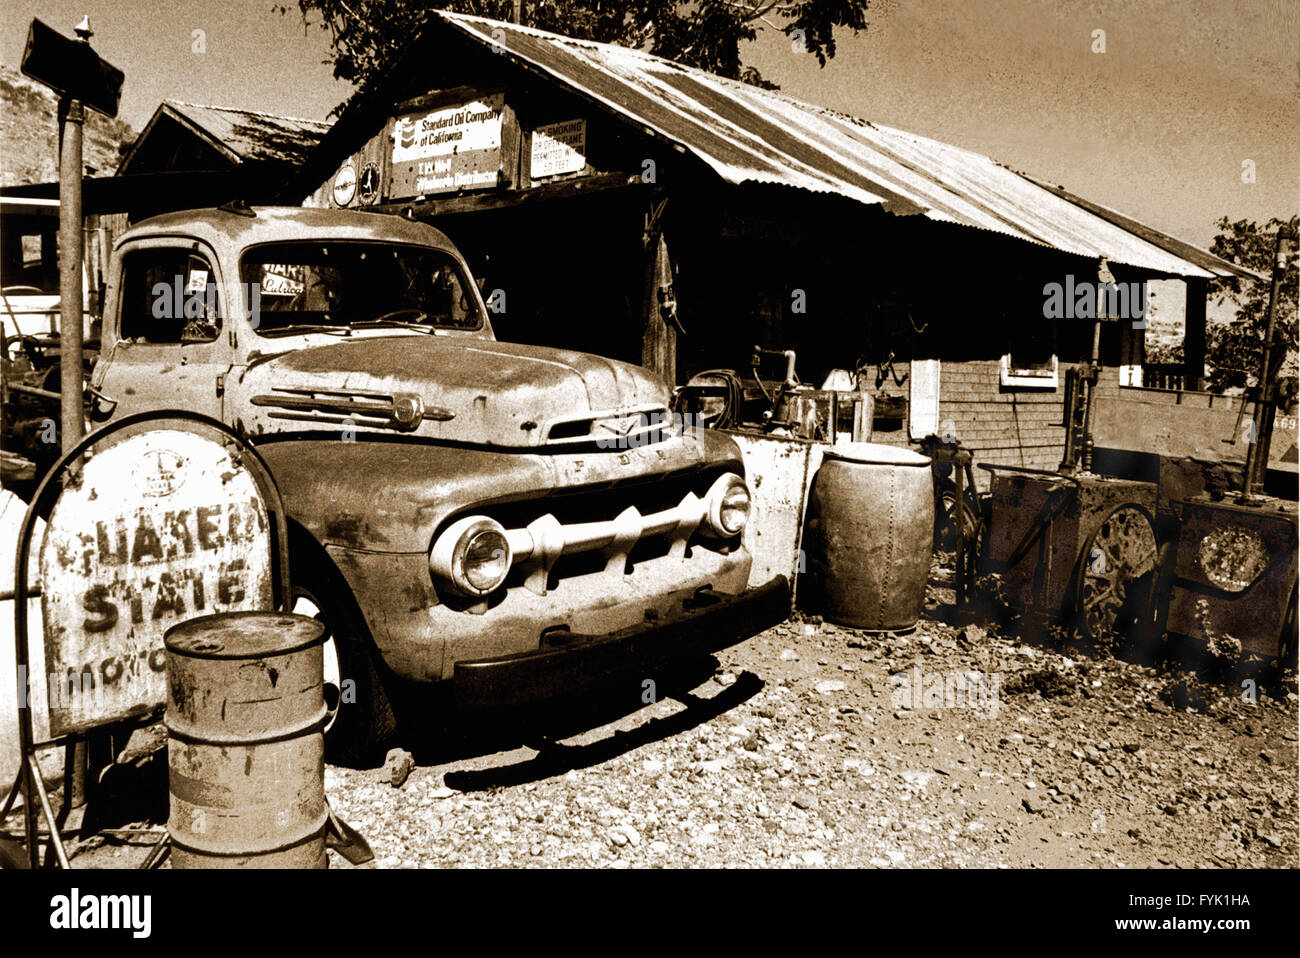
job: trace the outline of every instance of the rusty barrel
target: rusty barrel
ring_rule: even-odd
[[[278,867],[326,868],[325,833],[328,812],[324,791],[323,731],[326,715],[323,687],[323,623],[302,615],[261,612],[236,612],[199,617],[174,626],[165,635],[168,698],[166,714],[170,799],[169,830],[174,868]]]
[[[913,628],[921,613],[931,558],[934,514],[931,459],[906,449],[874,443],[849,443],[827,449],[812,486],[805,543],[809,581],[800,590],[810,596],[811,604],[830,621],[869,631],[901,631]]]

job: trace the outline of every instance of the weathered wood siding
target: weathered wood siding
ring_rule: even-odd
[[[1001,387],[998,359],[941,362],[939,416],[941,434],[950,430],[974,456],[975,462],[1054,470],[1059,467],[1064,453],[1064,385],[1068,363],[1061,363],[1057,389],[1014,389]],[[1113,395],[1119,391],[1119,367],[1103,367],[1097,390]],[[897,431],[874,431],[871,441],[907,447],[911,438],[905,429]],[[888,379],[882,392],[907,395],[911,381],[898,385]],[[976,476],[980,488],[986,488],[988,473],[977,469]],[[869,386],[876,371],[873,366],[863,370]]]

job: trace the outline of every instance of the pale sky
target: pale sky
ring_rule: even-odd
[[[744,56],[792,96],[974,150],[1203,246],[1210,242],[1217,216],[1259,220],[1296,214],[1300,196],[1300,0],[873,0],[866,33],[840,35],[838,56],[823,69],[778,33],[766,30]],[[4,0],[5,15],[0,26],[0,61],[17,68],[28,24],[34,15],[67,34],[84,13],[91,15],[97,52],[126,72],[121,116],[139,130],[163,97],[322,119],[351,92],[332,78],[326,34],[315,25],[304,29],[294,1],[285,17],[271,10],[271,0]],[[193,31],[204,30],[206,53],[192,53]],[[1254,161],[1255,183],[1242,183],[1242,163]],[[1093,53],[1095,30],[1105,30],[1105,53]]]

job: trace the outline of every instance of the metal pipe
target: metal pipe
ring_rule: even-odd
[[[1099,380],[1101,320],[1096,318],[1093,322],[1092,350],[1088,373],[1083,382],[1084,396],[1084,417],[1080,461],[1081,471],[1085,474],[1091,473],[1094,447],[1094,442],[1092,428],[1096,386]]]
[[[60,196],[59,219],[61,448],[65,453],[78,443],[83,433],[83,382],[82,211],[83,137],[84,110],[80,99],[65,96],[60,103]],[[87,751],[84,739],[79,738],[67,747],[65,755],[65,789],[64,812],[84,807],[87,772]]]
[[[27,773],[38,796],[50,830],[50,840],[60,867],[66,870],[70,868],[68,857],[56,824],[56,818],[53,812],[35,755],[30,753],[26,755]],[[33,867],[37,865],[36,844],[36,836],[34,831],[29,834],[29,854],[31,855]],[[30,800],[24,803],[30,805]]]
[[[66,453],[82,436],[82,386],[83,318],[81,245],[82,229],[82,140],[84,112],[80,99],[64,98],[60,105],[60,196],[59,219],[60,321],[61,447]]]
[[[1277,233],[1271,281],[1271,286],[1258,379],[1257,394],[1249,439],[1244,474],[1244,491],[1247,496],[1253,495],[1264,484],[1271,442],[1273,413],[1276,405],[1276,393],[1272,375],[1272,361],[1276,322],[1276,311],[1281,281],[1294,237],[1290,233],[1288,228],[1284,227]]]
[[[14,383],[7,386],[7,389],[16,393],[35,396],[41,398],[57,400],[62,400],[62,394],[47,390],[34,387],[19,383]]]
[[[36,598],[41,596],[41,588],[30,585],[24,594],[27,599]],[[16,596],[15,592],[11,590],[0,591],[0,602],[14,600]]]

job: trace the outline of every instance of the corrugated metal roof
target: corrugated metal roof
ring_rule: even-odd
[[[165,99],[164,104],[177,111],[205,130],[227,148],[244,160],[282,160],[298,163],[319,141],[332,125],[327,122],[254,111],[191,103]]]
[[[437,13],[443,21],[468,36],[548,76],[655,135],[697,156],[729,183],[760,182],[837,194],[902,215],[918,215],[996,232],[1072,253],[1175,275],[1201,277],[1256,274],[1123,216],[1016,172],[981,154],[850,116],[672,62],[638,50],[570,38],[527,27],[459,14]]]
[[[177,100],[164,100],[119,166],[119,171],[127,170],[132,157],[149,136],[161,116],[170,116],[204,140],[237,165],[247,161],[270,161],[300,164],[323,137],[332,124],[326,122],[233,108],[191,103]]]

